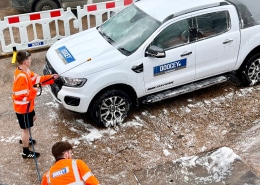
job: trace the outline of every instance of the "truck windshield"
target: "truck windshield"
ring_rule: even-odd
[[[98,30],[103,37],[123,54],[125,55],[129,55],[136,51],[145,40],[159,27],[162,23],[156,20],[142,11],[137,7],[134,4],[124,9],[113,17],[111,18],[99,27],[98,26]]]

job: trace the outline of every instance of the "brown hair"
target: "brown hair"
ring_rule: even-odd
[[[65,141],[61,141],[56,143],[55,143],[52,148],[52,153],[56,160],[61,159],[59,158],[63,158],[64,152],[69,151],[67,150],[72,150],[72,146],[69,142]]]
[[[24,61],[28,59],[31,55],[31,53],[27,51],[20,51],[17,53],[16,60],[18,63],[19,64],[23,64]]]

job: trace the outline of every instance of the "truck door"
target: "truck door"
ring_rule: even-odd
[[[191,19],[184,19],[166,26],[155,38],[150,45],[164,49],[167,57],[161,58],[157,58],[149,56],[145,57],[143,62],[145,87],[147,93],[151,93],[159,91],[183,84],[187,83],[194,80],[195,76],[195,44],[190,42],[189,27],[190,29]]]
[[[214,10],[214,12],[202,14],[195,17],[197,24],[198,33],[197,37],[196,48],[196,79],[200,79],[231,71],[234,67],[236,63],[239,49],[239,32],[238,21],[231,24],[231,20],[229,11],[225,10]]]

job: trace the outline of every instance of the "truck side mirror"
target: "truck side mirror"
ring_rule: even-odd
[[[148,56],[158,58],[162,58],[166,57],[165,51],[161,48],[153,45],[151,46],[149,46],[146,51],[145,54],[145,56]]]

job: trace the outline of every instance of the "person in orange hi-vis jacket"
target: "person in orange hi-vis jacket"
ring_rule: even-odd
[[[54,144],[52,148],[52,153],[55,158],[56,162],[55,163],[49,170],[50,171],[45,172],[42,179],[41,185],[63,185],[67,184],[80,185],[97,185],[100,183],[99,182],[95,176],[94,176],[89,168],[86,163],[79,159],[72,159],[72,146],[70,143],[65,141],[61,141]]]
[[[20,127],[22,130],[22,138],[19,142],[23,145],[23,149],[22,158],[32,158],[40,156],[40,153],[30,151],[28,147],[30,143],[31,144],[35,144],[37,142],[30,137],[30,128],[34,126],[33,122],[35,121],[34,100],[37,95],[37,90],[34,85],[45,82],[47,82],[41,85],[54,84],[54,80],[59,77],[57,74],[51,75],[38,76],[36,73],[32,72],[29,68],[31,64],[31,54],[27,51],[19,51],[16,56],[16,60],[19,65],[16,69],[14,73],[13,92],[12,97],[14,110],[16,114]]]

